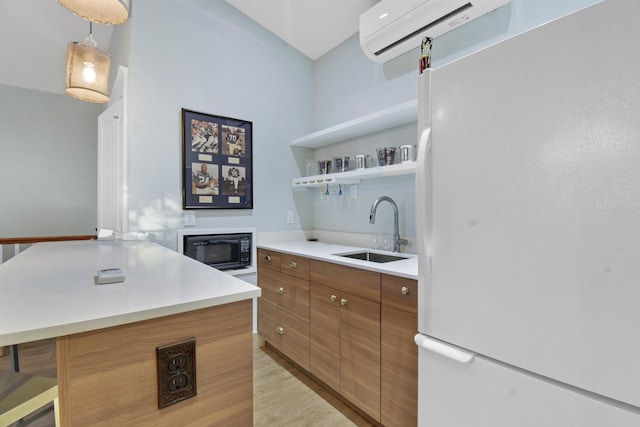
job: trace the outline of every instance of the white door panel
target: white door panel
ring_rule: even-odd
[[[614,406],[604,401],[592,398],[544,379],[534,377],[493,362],[481,356],[476,356],[470,363],[461,363],[424,349],[419,349],[419,425],[434,427],[542,427],[600,427],[604,426],[633,427],[640,425],[640,413]]]
[[[640,14],[640,1],[607,1],[546,25],[431,72],[433,188],[432,282],[421,288],[422,306],[430,306],[421,318],[421,331],[481,354],[640,407],[640,341],[637,336],[640,325],[640,118],[640,52],[634,44],[640,37],[640,27],[635,20]]]

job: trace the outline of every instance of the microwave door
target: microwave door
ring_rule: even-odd
[[[238,241],[231,239],[216,239],[211,246],[210,258],[207,263],[221,270],[238,267],[238,263],[240,255],[238,252]]]
[[[194,257],[197,261],[205,263],[206,253],[206,246],[204,245],[200,245],[195,247],[195,252]]]

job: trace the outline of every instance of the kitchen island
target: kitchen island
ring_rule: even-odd
[[[63,426],[104,425],[252,425],[252,298],[260,296],[259,288],[156,244],[145,241],[73,241],[36,244],[0,266],[0,346],[15,344],[55,337],[61,420]],[[195,376],[197,391],[195,396],[159,410],[158,371],[156,348],[184,341],[195,338]],[[123,282],[98,285],[96,276],[99,269],[120,268],[126,277]]]

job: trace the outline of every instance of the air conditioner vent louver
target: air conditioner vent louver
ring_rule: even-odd
[[[466,3],[466,4],[433,21],[432,21],[420,28],[410,33],[402,38],[383,48],[374,53],[377,56],[397,46],[411,38],[417,36],[435,26],[443,22],[448,20],[462,12],[472,7],[472,3]]]
[[[436,37],[468,22],[510,2],[510,0],[382,0],[360,16],[360,42],[364,52],[370,58],[377,62],[385,62],[420,45],[423,37]]]

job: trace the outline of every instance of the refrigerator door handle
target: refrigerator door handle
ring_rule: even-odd
[[[461,348],[422,334],[417,334],[414,338],[415,343],[420,347],[461,363],[471,363],[477,354]]]
[[[431,177],[428,168],[429,163],[428,158],[431,148],[431,128],[425,128],[420,135],[417,155],[416,176],[416,225],[418,240],[419,262],[419,273],[421,277],[430,277],[431,273],[431,255],[429,249],[429,239],[431,235],[431,216],[430,212],[431,206]]]

